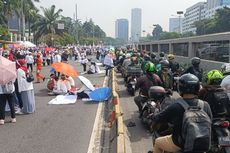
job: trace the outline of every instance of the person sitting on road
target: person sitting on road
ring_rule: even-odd
[[[134,100],[139,110],[140,113],[142,109],[142,104],[147,101],[149,97],[148,96],[148,90],[149,90],[151,86],[161,86],[162,84],[162,83],[159,77],[155,74],[156,70],[155,65],[153,63],[149,62],[145,65],[145,68],[146,74],[138,78],[137,81],[135,88],[136,90],[140,88],[139,95],[134,98]]]
[[[200,62],[201,62],[200,58],[196,57],[193,57],[191,60],[192,67],[191,65],[183,74],[189,73],[193,74],[199,78],[197,79],[201,80],[199,81],[202,82],[203,73],[203,69],[201,68],[200,67]]]
[[[56,88],[58,79],[57,75],[56,77],[55,74],[51,74],[50,77],[50,78],[47,83],[47,87],[48,91],[51,91],[49,92],[53,91],[54,88]]]
[[[91,61],[91,64],[87,73],[89,74],[93,74],[97,73],[96,63],[93,61]]]
[[[82,81],[81,84],[82,82],[82,87],[78,90],[77,91],[77,98],[80,99],[85,98],[89,98],[89,93],[91,92],[91,88],[90,90]]]
[[[182,140],[182,130],[183,118],[185,110],[181,105],[181,104],[178,102],[182,100],[175,100],[175,102],[167,107],[167,108],[158,114],[153,116],[152,117],[154,129],[158,125],[164,123],[169,123],[173,125],[173,128],[172,135],[169,135],[156,138],[154,146],[154,153],[173,152],[177,152],[181,150],[181,148],[185,148],[184,147]],[[197,95],[199,91],[200,87],[200,82],[198,78],[195,75],[191,74],[185,74],[180,77],[179,82],[179,90],[183,100],[190,106],[197,106],[199,101],[203,103],[203,109],[207,114],[210,118],[212,121],[212,113],[210,107],[208,103],[204,101],[198,100]],[[152,151],[147,152],[152,153]]]
[[[63,95],[68,93],[68,92],[71,88],[70,82],[66,79],[66,75],[62,74],[61,77],[61,79],[57,81],[57,87],[53,89],[53,94],[58,95]]]

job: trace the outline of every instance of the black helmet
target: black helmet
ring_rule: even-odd
[[[169,61],[167,60],[163,60],[158,63],[161,65],[161,68],[169,68]]]
[[[198,94],[200,87],[200,83],[199,79],[194,75],[189,73],[187,74],[185,74],[180,77],[179,82],[179,92],[181,95],[184,94]]]
[[[196,66],[200,64],[201,61],[199,57],[193,57],[191,60],[192,65]]]
[[[164,57],[165,55],[164,51],[163,53],[162,51],[159,55],[160,57]]]
[[[155,53],[151,53],[151,58],[154,59],[156,58],[156,54]]]
[[[160,86],[154,86],[150,87],[150,88],[148,92],[149,98],[155,100],[160,100],[160,101],[164,99],[166,95],[166,92],[164,88]]]
[[[150,61],[150,56],[147,54],[144,55],[144,60],[149,61]]]

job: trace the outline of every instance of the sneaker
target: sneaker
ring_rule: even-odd
[[[0,125],[4,125],[4,120],[0,120]]]
[[[21,109],[22,108],[18,108],[16,112],[14,113],[20,115],[24,114]]]
[[[16,118],[12,118],[11,121],[11,123],[16,123]]]

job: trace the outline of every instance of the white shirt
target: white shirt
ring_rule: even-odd
[[[34,63],[34,59],[32,55],[26,55],[26,58],[25,59],[27,64],[33,64]]]
[[[69,82],[71,86],[75,86],[75,84],[74,80],[70,75],[67,79]]]
[[[71,87],[69,81],[58,80],[57,85],[57,91],[61,91],[61,92],[65,93],[69,92],[67,91],[71,89]]]
[[[18,85],[19,92],[33,90],[33,83],[31,82],[27,82],[26,78],[26,74],[23,70],[19,68],[17,71]]]
[[[61,62],[61,56],[58,54],[54,56],[54,63],[57,62]]]
[[[13,82],[15,81],[12,81],[7,84],[5,85],[0,85],[0,94],[6,94],[13,93],[15,90],[14,83]]]

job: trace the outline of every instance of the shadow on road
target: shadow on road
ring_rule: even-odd
[[[46,89],[43,89],[39,90],[39,91],[35,93],[35,96],[41,97],[45,97],[48,96],[48,90]]]

